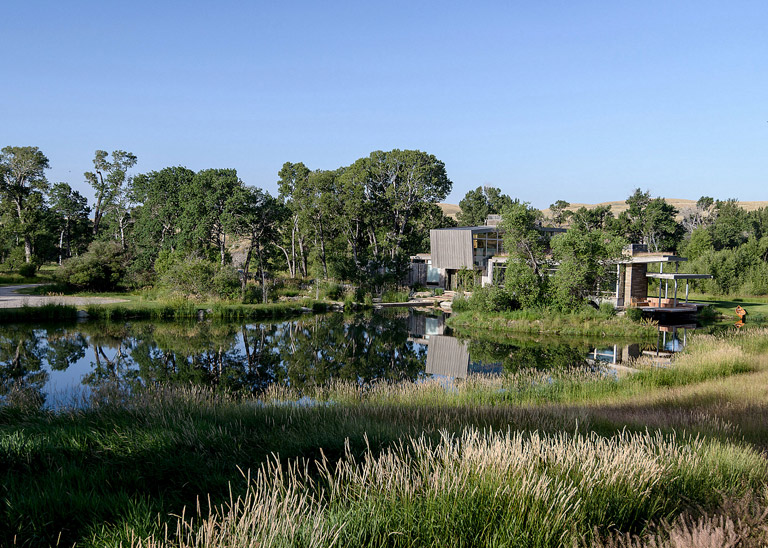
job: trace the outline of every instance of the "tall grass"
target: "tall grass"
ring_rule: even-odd
[[[699,439],[684,439],[656,434],[621,434],[612,438],[582,435],[482,431],[471,427],[457,436],[444,432],[436,443],[424,436],[412,437],[376,455],[369,449],[359,458],[347,447],[343,458],[333,463],[323,456],[315,464],[297,459],[285,465],[272,459],[258,469],[245,496],[234,498],[194,520],[181,516],[173,533],[134,542],[133,546],[225,547],[248,546],[561,546],[575,543],[601,530],[640,531],[648,521],[672,518],[690,500],[704,505],[718,502],[718,491],[736,495],[768,478],[765,462],[754,450],[729,448]]]
[[[586,308],[577,312],[565,313],[540,309],[527,309],[503,312],[490,312],[472,311],[460,312],[451,316],[445,323],[460,333],[481,330],[487,330],[495,332],[544,333],[552,334],[609,337],[651,338],[656,336],[657,330],[654,324],[635,322],[625,317],[609,315],[596,310]]]
[[[19,308],[0,308],[0,322],[45,321],[69,319],[77,318],[78,314],[76,306],[56,304],[46,304],[41,306],[31,306],[25,305]]]
[[[136,319],[185,319],[203,317],[228,320],[261,319],[287,317],[302,314],[306,309],[310,309],[314,312],[327,312],[328,306],[324,303],[308,300],[286,303],[255,304],[251,305],[222,303],[201,304],[191,300],[182,299],[167,301],[145,302],[134,301],[128,304],[100,305],[90,305],[85,308],[89,317],[96,319],[113,320]]]

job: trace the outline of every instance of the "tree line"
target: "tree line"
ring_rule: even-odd
[[[7,268],[33,267],[55,261],[62,265],[62,279],[74,286],[102,289],[164,285],[194,294],[214,293],[224,297],[245,294],[254,271],[259,282],[261,299],[267,300],[268,279],[278,272],[286,272],[290,278],[341,279],[363,284],[396,283],[406,270],[409,256],[428,247],[429,229],[453,224],[434,203],[445,199],[452,187],[443,163],[432,155],[418,150],[376,151],[348,166],[332,170],[309,169],[304,163],[285,163],[278,174],[278,196],[244,183],[234,169],[207,169],[196,172],[180,166],[133,174],[138,158],[128,151],[95,151],[92,169],[83,175],[95,193],[92,205],[67,183],[49,184],[45,176],[50,160],[36,147],[4,147],[0,153],[0,192],[2,212],[0,227],[0,259]]]
[[[645,244],[651,252],[671,252],[689,258],[688,262],[682,263],[681,271],[712,274],[714,279],[696,281],[694,287],[710,294],[768,295],[768,208],[747,211],[740,207],[736,199],[718,200],[703,195],[693,207],[680,211],[660,197],[652,198],[650,192],[637,189],[626,200],[627,208],[615,216],[610,205],[573,209],[567,201],[559,200],[550,205],[548,217],[529,205],[504,194],[495,187],[479,187],[468,192],[460,203],[459,223],[463,226],[483,225],[489,214],[501,215],[505,248],[511,259],[495,287],[475,291],[470,300],[458,305],[481,310],[503,310],[544,306],[570,311],[584,305],[585,297],[597,294],[615,284],[615,260],[621,256],[623,247],[629,243]],[[536,227],[546,224],[569,228],[567,232],[555,236],[545,243]]]

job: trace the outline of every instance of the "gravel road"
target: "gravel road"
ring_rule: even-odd
[[[19,308],[23,306],[41,306],[47,304],[52,304],[73,305],[78,306],[92,304],[109,304],[114,303],[127,302],[121,299],[98,297],[47,296],[27,295],[16,293],[19,289],[35,287],[39,284],[26,284],[0,287],[0,308]]]

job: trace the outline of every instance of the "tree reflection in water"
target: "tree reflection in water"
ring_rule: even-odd
[[[42,406],[53,391],[53,377],[58,385],[83,386],[91,389],[118,384],[130,388],[141,385],[200,385],[237,393],[258,394],[273,384],[289,385],[299,390],[337,380],[356,382],[415,380],[424,375],[430,337],[442,335],[445,329],[440,318],[425,319],[410,312],[402,311],[353,315],[333,314],[312,316],[290,321],[266,323],[225,323],[208,321],[176,322],[137,322],[115,323],[89,322],[59,326],[0,325],[0,401],[21,393]],[[462,360],[460,376],[475,372],[514,372],[525,369],[547,370],[592,367],[585,358],[593,346],[589,341],[569,338],[504,335],[495,339],[461,339]],[[453,358],[437,351],[439,345],[433,344],[434,353],[444,367]]]
[[[66,372],[73,364],[88,365],[86,374],[70,381],[71,385],[81,384],[93,388],[109,383],[119,383],[127,386],[163,384],[202,385],[229,391],[257,394],[274,383],[289,384],[299,389],[337,379],[362,383],[378,380],[415,380],[423,369],[427,349],[408,340],[407,324],[400,319],[378,315],[354,315],[331,314],[284,322],[245,324],[202,322],[151,323],[147,322],[110,323],[89,322],[65,326],[48,325],[44,327],[17,325],[0,326],[0,397],[18,389],[32,391],[44,401],[48,382],[52,372]]]

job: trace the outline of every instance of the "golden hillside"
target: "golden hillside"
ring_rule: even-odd
[[[573,203],[566,209],[574,211],[582,207],[590,209],[600,206],[610,205],[612,213],[616,216],[628,208],[627,204],[622,200],[617,201],[610,201],[597,204]],[[696,200],[682,199],[675,199],[665,198],[665,201],[673,206],[680,212],[695,208],[696,204]],[[752,211],[764,207],[768,207],[768,201],[739,201],[739,205],[747,211]],[[459,205],[440,203],[438,204],[446,215],[455,219],[460,210]],[[547,217],[550,213],[548,208],[541,211]],[[678,219],[683,218],[679,212]]]

